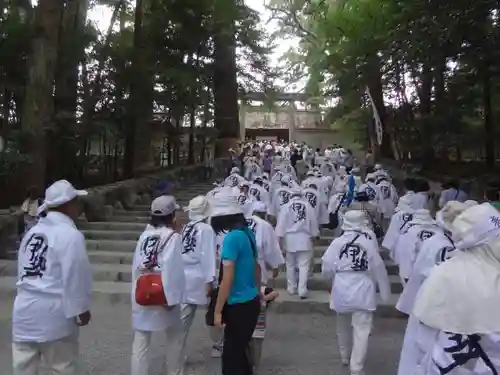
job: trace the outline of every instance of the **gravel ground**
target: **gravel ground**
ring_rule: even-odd
[[[335,338],[335,316],[309,315],[288,315],[269,314],[267,335],[264,346],[264,353],[259,375],[348,375],[347,369],[341,366]],[[130,361],[132,338],[130,323],[130,311],[126,308],[114,308],[108,305],[96,305],[93,310],[93,323],[81,332],[82,373],[86,375],[130,375]],[[366,375],[390,375],[395,374],[405,326],[405,321],[401,319],[377,319],[375,323],[375,328],[371,338],[366,365]],[[207,331],[203,323],[203,315],[198,314],[189,341],[189,357],[185,375],[211,375],[220,374],[220,360],[210,358],[210,345]],[[0,375],[11,375],[11,301],[3,301],[0,305]],[[153,361],[150,375],[162,375],[162,338],[159,334],[156,339],[157,345],[153,352]]]

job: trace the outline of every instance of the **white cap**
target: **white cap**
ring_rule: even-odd
[[[175,197],[168,195],[163,195],[152,201],[151,207],[151,212],[152,216],[166,216],[171,214],[181,208],[176,202]]]
[[[204,196],[198,196],[190,200],[188,207],[184,207],[184,211],[188,211],[189,215],[189,219],[193,221],[199,221],[205,219],[208,215],[209,204],[208,199]]]
[[[457,248],[464,249],[474,247],[479,244],[488,242],[489,239],[496,237],[500,234],[500,214],[490,203],[485,203],[473,206],[460,213],[452,223],[452,233],[456,243]]]
[[[212,201],[210,205],[209,216],[213,217],[230,215],[239,214],[243,213],[242,209],[238,202],[236,194],[234,196],[232,189],[225,189]]]
[[[253,203],[253,212],[259,212],[263,213],[267,212],[267,206],[264,202],[260,201],[256,201],[254,202]]]
[[[53,208],[58,207],[62,205],[71,201],[76,198],[88,195],[88,192],[84,190],[79,190],[75,189],[71,183],[66,180],[59,180],[54,183],[46,189],[45,194],[45,198],[43,204],[39,207],[38,211],[39,213],[44,211],[48,208]]]
[[[382,165],[380,164],[375,164],[374,169],[377,171],[382,169]]]
[[[237,167],[233,167],[230,172],[230,174],[234,174],[234,173],[238,174],[240,173],[240,169]]]

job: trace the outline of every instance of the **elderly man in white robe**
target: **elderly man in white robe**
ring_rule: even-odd
[[[412,312],[419,324],[414,342],[418,356],[416,364],[406,373],[428,375],[481,375],[498,374],[500,370],[500,321],[497,316],[500,309],[500,287],[498,281],[500,270],[500,214],[489,202],[469,208],[460,214],[451,224],[452,234],[458,251],[453,257],[432,270],[421,287]]]
[[[287,290],[289,294],[298,294],[301,299],[307,298],[307,284],[309,269],[312,257],[313,245],[314,239],[319,236],[319,229],[317,219],[314,210],[307,201],[303,198],[300,190],[292,190],[290,201],[282,207],[279,214],[276,227],[276,235],[278,236],[281,248],[285,250],[286,256]],[[298,281],[296,274],[296,268],[298,268]]]
[[[210,225],[206,223],[209,211],[209,202],[205,196],[198,196],[189,201],[189,206],[184,209],[188,212],[190,222],[184,226],[181,234],[183,248],[182,255],[186,284],[186,292],[184,296],[184,302],[181,306],[181,316],[182,324],[184,329],[183,333],[182,348],[180,354],[182,362],[186,358],[185,349],[186,341],[196,313],[198,306],[205,306],[208,302],[208,297],[211,295],[216,275],[216,234]]]
[[[345,214],[343,226],[344,233],[332,242],[322,258],[322,272],[323,276],[332,280],[330,308],[337,312],[337,335],[342,364],[350,366],[350,375],[359,375],[364,374],[363,370],[368,346],[368,342],[373,324],[373,313],[376,309],[376,295],[377,285],[383,301],[388,301],[391,295],[389,279],[384,263],[380,255],[377,241],[369,226],[366,216],[362,211],[352,210]]]
[[[179,208],[173,196],[160,196],[153,201],[151,207],[151,221],[139,238],[134,254],[132,269],[132,326],[134,333],[131,362],[131,375],[145,375],[149,374],[150,352],[152,344],[152,334],[158,332],[165,334],[167,339],[166,358],[167,370],[164,374],[171,375],[182,374],[184,359],[181,354],[184,331],[181,318],[181,304],[184,300],[186,281],[182,256],[183,248],[181,235],[176,232],[180,229],[176,216],[176,212]],[[136,298],[138,280],[143,274],[160,273],[163,290],[168,305],[142,305]],[[204,287],[202,293],[206,292]]]
[[[403,285],[405,285],[411,275],[415,261],[420,251],[421,246],[424,241],[438,233],[442,233],[443,229],[439,227],[435,221],[431,216],[429,211],[424,209],[420,209],[415,211],[411,220],[406,228],[400,235],[394,248],[394,252],[390,254],[392,258],[395,261],[399,268],[399,272]]]
[[[249,194],[253,199],[253,201],[259,201],[264,202],[267,207],[270,203],[270,196],[268,192],[264,187],[264,182],[263,178],[259,176],[255,178],[252,184],[250,185],[249,190]]]
[[[411,276],[400,297],[396,307],[400,311],[409,316],[402,350],[398,370],[398,375],[404,375],[412,372],[422,359],[419,353],[418,344],[415,342],[420,324],[412,314],[414,304],[421,286],[435,267],[440,264],[446,261],[458,253],[452,238],[451,225],[454,219],[461,213],[473,205],[478,204],[475,202],[470,202],[466,204],[455,201],[449,201],[442,210],[437,213],[436,220],[438,224],[444,231],[435,235],[428,239],[422,242],[421,249],[415,262]]]
[[[90,322],[91,315],[90,310],[92,291],[92,271],[87,254],[84,235],[77,229],[74,221],[80,216],[82,207],[78,198],[88,194],[82,190],[76,190],[67,180],[60,180],[51,185],[45,192],[45,200],[38,212],[47,211],[47,215],[39,220],[24,236],[18,252],[18,271],[17,292],[14,302],[12,321],[12,331],[13,339],[12,350],[14,375],[32,375],[40,373],[42,365],[52,374],[72,375],[77,373],[78,351],[78,329]]]
[[[381,246],[390,251],[388,252],[394,253],[396,244],[399,237],[401,233],[405,231],[406,227],[411,221],[413,218],[413,214],[415,211],[412,206],[412,197],[409,195],[405,195],[399,199],[398,204],[395,210],[396,211],[392,217],[385,235],[383,240]]]

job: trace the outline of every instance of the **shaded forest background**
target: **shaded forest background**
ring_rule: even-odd
[[[238,137],[238,90],[264,90],[268,82],[268,40],[260,28],[258,15],[240,0],[70,0],[39,0],[34,7],[30,0],[0,0],[0,134],[7,143],[5,151],[0,154],[0,206],[22,199],[27,187],[34,186],[42,187],[58,178],[67,178],[84,187],[132,177],[140,172],[141,163],[151,154],[151,132],[164,134],[165,142],[154,150],[155,167],[201,162],[206,156],[205,148],[217,138]],[[108,30],[102,32],[88,21],[88,11],[97,5],[109,5],[112,14]]]
[[[7,143],[5,151],[0,154],[0,206],[18,202],[29,185],[41,187],[63,176],[85,187],[131,177],[142,172],[140,163],[151,155],[151,132],[164,134],[164,142],[153,150],[154,168],[203,161],[205,150],[216,139],[238,137],[238,91],[270,91],[277,76],[289,84],[301,80],[308,82],[305,89],[312,102],[325,110],[327,123],[350,133],[364,145],[374,147],[381,156],[405,163],[417,163],[425,168],[449,168],[467,161],[476,173],[483,167],[491,170],[499,156],[497,123],[500,115],[500,2],[491,0],[338,0],[269,0],[266,6],[279,27],[265,31],[266,25],[259,21],[259,15],[239,0],[38,0],[36,7],[30,0],[0,0],[0,134]],[[269,58],[273,40],[293,37],[299,41],[283,56],[278,70],[270,68]],[[112,16],[109,28],[103,32],[87,21],[88,11],[98,4],[110,6]],[[383,123],[384,137],[381,148],[376,145],[371,108],[365,91],[369,88]]]

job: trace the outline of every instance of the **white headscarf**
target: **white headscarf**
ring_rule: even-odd
[[[489,202],[468,208],[455,219],[452,224],[452,233],[458,248],[463,250],[452,258],[433,270],[421,288],[414,307],[413,314],[424,324],[438,330],[460,334],[487,334],[500,332],[500,321],[499,317],[500,305],[500,214]]]
[[[398,204],[396,208],[396,211],[402,211],[411,213],[415,211],[414,210],[412,206],[412,197],[409,195],[404,195],[399,199]]]
[[[463,203],[456,201],[448,201],[442,209],[436,213],[436,221],[439,226],[444,229],[448,231],[453,231],[451,226],[456,217],[472,205],[472,204]]]
[[[365,231],[369,229],[367,220],[366,216],[364,212],[360,210],[351,210],[346,212],[343,219],[342,230],[347,231]]]

